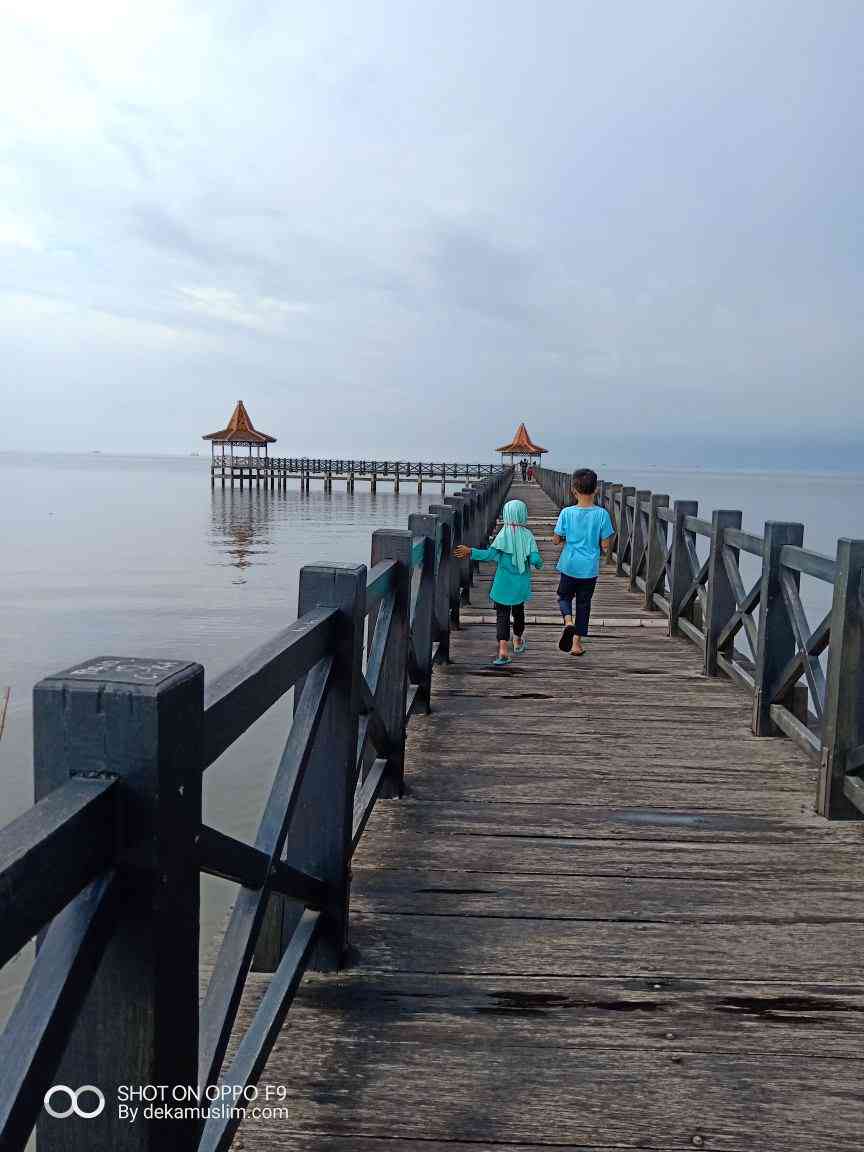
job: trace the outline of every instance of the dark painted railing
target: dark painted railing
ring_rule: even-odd
[[[470,478],[479,479],[494,475],[500,471],[500,464],[471,463],[356,460],[329,458],[282,458],[289,471],[296,472],[331,473],[344,475],[352,472],[365,475],[374,474],[383,477],[391,477],[398,475],[415,478],[421,476],[439,480],[442,476],[455,479]]]
[[[227,467],[258,468],[269,471],[283,471],[295,476],[309,474],[320,477],[331,474],[343,477],[352,474],[368,476],[374,474],[382,478],[393,478],[397,476],[408,478],[426,477],[439,480],[443,477],[449,480],[480,479],[495,475],[502,469],[499,464],[407,461],[389,461],[358,459],[320,458],[295,458],[268,456],[216,454],[211,460],[215,468]]]
[[[456,543],[485,544],[513,474],[508,467],[410,518],[408,531],[375,531],[370,566],[307,566],[300,572],[298,620],[214,682],[206,683],[202,665],[184,660],[96,658],[41,681],[34,693],[35,806],[0,832],[0,965],[40,933],[36,963],[0,1038],[0,1149],[22,1149],[37,1121],[40,1152],[106,1149],[134,1152],[212,1152],[229,1147],[239,1119],[230,1109],[208,1119],[119,1119],[116,1103],[121,1086],[211,1087],[219,1099],[238,1102],[259,1077],[306,967],[338,969],[348,948],[350,860],[378,797],[398,797],[402,792],[406,725],[416,709],[430,710],[433,662],[448,659],[450,626],[458,627],[460,603],[471,596],[472,565],[451,555]],[[254,843],[244,843],[202,821],[202,778],[206,769],[290,689],[294,689],[294,715]],[[232,879],[240,887],[199,1012],[199,885],[201,872]],[[44,1094],[52,1085],[96,1086],[108,1103],[94,1118],[52,1118],[43,1108]],[[226,1071],[224,1063],[248,972],[253,965],[274,975]],[[79,1107],[94,1112],[99,1098],[89,1089]],[[56,1108],[69,1108],[68,1091]]]
[[[709,519],[699,519],[697,501],[670,501],[669,496],[601,480],[596,500],[609,510],[617,533],[608,560],[648,610],[659,610],[668,617],[670,635],[684,635],[703,649],[705,675],[724,673],[753,694],[753,731],[757,736],[787,735],[820,763],[817,810],[828,818],[860,818],[864,807],[864,540],[839,539],[834,559],[803,548],[803,524],[767,521],[762,536],[743,531],[740,510],[715,510]],[[799,592],[802,574],[832,586],[832,607],[815,628],[810,626]],[[560,506],[570,502],[570,474],[537,468],[538,483]],[[741,574],[741,553],[755,557],[760,573],[748,589]],[[819,659],[827,651],[827,672]],[[735,647],[742,636],[746,650]],[[696,548],[702,539],[704,559]]]

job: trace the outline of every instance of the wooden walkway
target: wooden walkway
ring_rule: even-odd
[[[503,672],[488,667],[496,645],[483,585],[452,639],[453,664],[436,670],[434,716],[416,717],[410,728],[405,799],[378,803],[355,859],[351,910],[353,965],[336,976],[307,976],[259,1086],[287,1090],[285,1117],[244,1122],[233,1146],[255,1152],[430,1152],[555,1149],[721,1149],[725,1152],[833,1152],[864,1147],[863,826],[814,816],[815,770],[789,740],[751,737],[749,697],[726,680],[702,677],[699,651],[685,640],[670,640],[614,575],[603,575],[594,603],[598,626],[582,659],[562,655],[556,647],[554,551],[548,539],[540,544],[546,560],[529,614],[551,621],[528,628],[529,650]],[[515,485],[510,495],[526,497],[537,537],[550,536],[554,507],[538,488]],[[241,1026],[245,1027],[268,977],[251,976]]]

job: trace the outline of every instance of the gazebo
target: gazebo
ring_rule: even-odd
[[[260,458],[262,445],[264,450],[264,458],[267,459],[268,445],[276,442],[276,438],[255,430],[242,399],[237,404],[227,426],[224,430],[205,435],[201,438],[211,441],[211,456],[215,465],[217,455],[215,451],[217,443],[222,445],[221,457],[224,461],[226,455],[225,450],[227,444],[232,450],[230,454],[233,458],[233,449],[235,445],[248,448],[249,460],[253,458],[252,447],[257,449],[256,456]]]
[[[547,450],[537,445],[532,441],[524,423],[520,423],[513,439],[510,443],[500,447],[495,451],[500,452],[503,462],[505,455],[509,455],[511,466],[516,457],[541,458]]]

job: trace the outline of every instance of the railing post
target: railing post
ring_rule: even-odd
[[[650,490],[637,490],[634,495],[634,515],[632,523],[632,536],[630,570],[628,582],[629,591],[638,592],[637,580],[639,563],[645,538],[644,514],[642,508],[643,503],[650,500],[651,496]]]
[[[286,862],[324,880],[329,886],[328,902],[323,911],[320,934],[310,962],[312,968],[329,972],[342,966],[348,943],[349,882],[354,792],[357,775],[357,743],[367,576],[366,565],[346,566],[309,565],[300,569],[298,618],[318,605],[338,608],[340,617],[333,678],[302,782],[300,798],[287,837]],[[302,909],[293,900],[272,894],[268,904],[282,903],[283,909],[280,957],[287,947]],[[295,689],[295,713],[302,694],[302,681]]]
[[[632,522],[630,518],[628,501],[631,497],[635,497],[636,489],[632,486],[622,486],[620,492],[620,516],[618,528],[618,536],[616,556],[616,575],[621,576],[626,575],[624,568],[624,553],[631,539],[632,527]],[[632,559],[632,547],[631,549],[631,561]]]
[[[438,517],[440,523],[439,536],[439,546],[435,574],[435,590],[433,624],[433,641],[439,644],[437,661],[442,664],[450,661],[450,613],[451,581],[451,554],[453,537],[454,513],[453,508],[443,505],[430,505],[429,512]]]
[[[718,676],[718,639],[721,631],[736,609],[736,597],[723,560],[724,532],[726,528],[740,529],[742,521],[742,512],[738,510],[715,510],[712,515],[712,528],[708,574],[706,585],[707,595],[706,605],[704,671],[707,676]],[[734,645],[734,639],[730,639],[724,647],[729,653]],[[740,550],[730,549],[737,563]]]
[[[385,560],[397,560],[395,601],[389,637],[380,668],[376,691],[377,711],[393,739],[387,753],[387,770],[380,796],[386,798],[400,797],[402,793],[404,776],[405,712],[407,699],[412,579],[411,559],[413,539],[411,530],[381,529],[372,533],[371,566]],[[368,631],[368,652],[371,657],[374,643],[374,627],[377,621],[378,607],[369,612]]]
[[[469,487],[462,488],[464,503],[463,541],[470,547],[477,547],[477,515],[476,494]],[[470,559],[466,561],[467,581],[464,589],[465,593],[465,602],[470,604],[470,590],[473,585],[476,568],[476,563]]]
[[[860,773],[864,765],[864,540],[843,539],[838,540],[836,572],[831,618],[826,691],[817,809],[820,814],[831,819],[861,819],[861,812],[845,797],[844,786],[846,775]]]
[[[752,730],[756,736],[775,736],[778,730],[770,718],[770,689],[796,651],[796,639],[782,595],[780,580],[780,551],[786,545],[801,546],[803,542],[804,524],[770,521],[765,523],[760,594],[759,628],[754,678],[754,688]],[[790,573],[797,584],[800,578],[798,572]]]
[[[658,516],[658,508],[668,508],[670,500],[668,494],[653,494],[650,498],[650,508],[647,527],[648,537],[645,576],[645,588],[644,605],[647,610],[655,610],[654,596],[657,592],[662,596],[665,591],[665,556],[668,539],[668,524]]]
[[[460,494],[450,497],[446,497],[444,503],[454,508],[457,513],[456,520],[456,544],[464,544],[470,547],[469,511],[467,505],[467,498]],[[452,565],[457,574],[456,583],[458,604],[455,616],[451,616],[452,621],[458,629],[460,627],[458,605],[465,603],[470,603],[470,591],[469,576],[471,561],[467,559],[458,561]]]
[[[201,741],[203,717],[203,667],[186,661],[101,658],[40,681],[34,691],[34,769],[36,802],[73,776],[117,776],[122,782],[116,873],[118,889],[114,929],[76,1019],[52,1083],[72,1086],[93,1085],[104,1094],[106,1106],[98,1117],[55,1119],[42,1110],[37,1124],[39,1152],[82,1152],[98,1147],[142,1152],[179,1151],[196,1145],[196,1120],[144,1121],[133,1124],[119,1118],[117,1104],[120,1084],[197,1084],[198,1051],[198,943],[200,904],[196,841],[201,821]],[[42,940],[45,948],[57,922]]]
[[[620,516],[618,505],[622,490],[622,485],[618,483],[608,483],[606,497],[608,502],[607,506],[612,522],[615,535],[611,541],[606,560],[607,566],[616,564],[620,538],[619,534]]]
[[[409,673],[412,683],[418,683],[427,713],[431,707],[432,655],[436,585],[436,567],[440,528],[439,520],[432,514],[415,514],[409,515],[409,529],[413,536],[424,537],[425,545],[415,609],[410,633],[413,652],[413,668],[409,665]]]
[[[681,612],[681,605],[692,579],[691,571],[686,544],[686,528],[685,521],[688,516],[698,516],[698,501],[678,500],[673,502],[673,516],[670,564],[671,574],[669,593],[670,608],[669,617],[669,635],[674,636],[680,634],[678,623]]]

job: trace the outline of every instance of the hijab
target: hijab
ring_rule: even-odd
[[[526,504],[520,500],[510,500],[505,503],[502,512],[503,526],[491,543],[492,548],[512,556],[514,565],[520,574],[526,570],[529,556],[537,550],[535,538],[526,525],[528,513]]]

